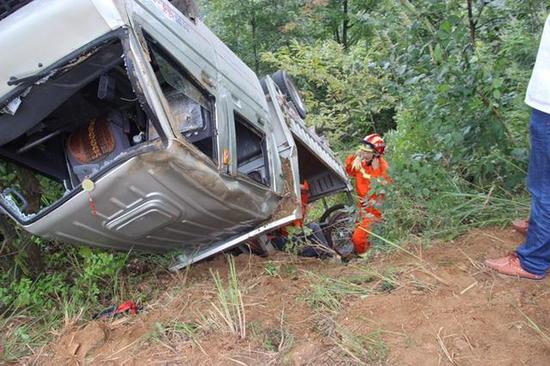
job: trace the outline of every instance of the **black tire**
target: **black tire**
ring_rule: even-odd
[[[325,236],[330,247],[342,257],[347,257],[353,253],[354,249],[352,241],[352,237],[355,226],[355,216],[346,210],[341,209],[339,210],[332,211],[325,227],[323,230]]]
[[[291,101],[295,109],[301,118],[304,120],[307,114],[307,110],[302,98],[292,79],[286,71],[280,70],[271,75],[273,80],[279,88],[284,95]]]
[[[323,214],[319,220],[319,223],[322,225],[326,225],[327,223],[327,219],[336,211],[340,210],[344,210],[346,207],[346,205],[344,204],[337,204],[328,208]]]

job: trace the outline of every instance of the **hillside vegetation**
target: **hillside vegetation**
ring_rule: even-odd
[[[449,240],[476,227],[506,225],[515,217],[528,215],[529,204],[525,181],[528,159],[528,120],[530,111],[523,101],[545,19],[550,9],[545,0],[281,0],[199,0],[204,22],[259,75],[266,75],[282,68],[294,76],[307,102],[309,112],[306,123],[325,136],[342,159],[353,150],[364,136],[373,132],[382,133],[388,145],[387,155],[394,183],[386,194],[385,221],[376,227],[375,252],[385,252],[410,242],[420,245],[437,240]],[[163,286],[143,286],[161,279],[172,258],[78,248],[33,237],[16,228],[5,218],[0,218],[3,241],[0,246],[0,324],[4,360],[15,360],[37,350],[52,337],[50,330],[59,328],[71,319],[88,319],[101,308],[132,298],[141,304],[157,298]],[[35,200],[50,200],[54,188],[28,173],[3,163],[0,167],[0,186],[17,184],[25,191],[31,191]],[[270,352],[280,354],[286,345],[282,339],[285,327],[284,312],[280,317],[280,334],[270,341]],[[334,331],[349,350],[355,343],[335,327]],[[386,349],[378,348],[380,355],[372,362],[383,362],[387,357]],[[381,285],[400,286],[399,281],[394,284],[384,274]],[[161,328],[159,337],[169,334],[172,328]],[[379,343],[380,333],[373,333],[369,339]]]

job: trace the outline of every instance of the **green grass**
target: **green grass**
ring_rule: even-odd
[[[38,349],[51,339],[53,330],[61,328],[63,324],[63,318],[47,316],[30,317],[21,313],[4,314],[0,319],[0,327],[2,335],[0,341],[3,352],[0,356],[0,365],[2,362],[13,362],[24,357],[29,355],[29,351]]]
[[[294,337],[290,331],[283,312],[279,318],[279,326],[275,328],[265,328],[260,321],[250,321],[247,325],[251,340],[254,340],[261,345],[262,350],[276,355],[277,358],[282,361],[293,346],[294,342]]]
[[[145,342],[161,342],[169,345],[195,341],[200,334],[202,330],[199,324],[191,322],[183,322],[175,320],[167,322],[155,322],[152,330],[145,335],[142,341]]]
[[[264,271],[268,276],[273,277],[280,277],[280,265],[278,265],[275,263],[271,261],[270,261],[266,263],[264,267]]]
[[[302,296],[306,303],[315,310],[324,310],[335,313],[341,310],[341,301],[347,296],[352,296],[365,297],[373,292],[371,288],[364,285],[375,280],[377,276],[366,272],[352,276],[336,278],[318,274],[308,271],[304,271],[305,275],[311,281],[309,291]]]
[[[43,274],[35,280],[25,277],[17,278],[5,273],[0,277],[0,306],[5,310],[0,316],[0,335],[2,344],[4,361],[13,361],[29,355],[54,338],[54,334],[60,332],[63,328],[77,323],[82,320],[89,320],[96,313],[110,306],[129,300],[140,303],[158,295],[162,288],[156,276],[167,268],[168,257],[148,255],[134,255],[61,245],[50,249],[44,257],[45,267]],[[148,281],[147,293],[137,286]]]
[[[218,272],[211,271],[216,289],[217,301],[212,303],[213,310],[209,319],[220,328],[226,329],[230,333],[235,335],[242,339],[246,338],[246,317],[241,288],[238,279],[233,257],[229,254],[228,258],[229,270],[227,285],[224,284]]]
[[[337,325],[333,341],[339,350],[340,356],[349,363],[366,364],[381,364],[387,359],[389,352],[389,348],[381,337],[382,332],[378,330],[365,335],[358,335],[353,333],[352,331],[345,327]]]
[[[428,195],[413,191],[404,191],[401,187],[397,187],[387,195],[386,204],[384,210],[385,220],[373,229],[374,233],[392,242],[397,243],[411,240],[411,236],[421,238],[425,243],[434,239],[450,240],[474,228],[493,226],[502,227],[509,225],[512,220],[518,217],[527,217],[529,213],[529,196],[525,193],[513,193],[494,186],[486,188],[470,186],[463,182],[449,185],[439,191],[436,183]],[[374,238],[378,250],[392,249],[388,244],[379,238]],[[419,191],[423,183],[419,182]]]

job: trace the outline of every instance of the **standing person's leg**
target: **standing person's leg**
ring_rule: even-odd
[[[531,146],[528,179],[528,185],[531,196],[531,213],[526,242],[518,247],[516,253],[497,259],[486,260],[486,266],[500,273],[532,279],[540,279],[544,277],[545,273],[550,267],[550,115],[537,110],[533,110],[530,124]]]
[[[531,273],[543,276],[550,267],[550,115],[533,109],[530,128],[531,140],[531,148],[528,177],[528,185],[531,196],[531,214],[528,229],[526,242],[517,248],[517,252],[522,268]]]
[[[526,242],[517,248],[517,254],[523,269],[531,273],[538,275],[545,275],[546,271],[550,268],[550,202],[543,203],[539,198],[532,197],[531,204],[531,215]]]

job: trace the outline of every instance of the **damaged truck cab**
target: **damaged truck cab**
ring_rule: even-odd
[[[287,224],[300,217],[300,181],[309,180],[312,200],[351,189],[343,168],[326,143],[303,123],[305,108],[290,78],[283,71],[261,80],[193,14],[183,14],[166,0],[37,0],[24,2],[24,6],[0,20],[0,42],[7,51],[0,60],[0,157],[8,167],[29,169],[38,174],[40,186],[48,191],[39,204],[31,204],[16,184],[4,186],[0,199],[0,208],[26,230],[40,236],[72,243],[126,250],[135,249],[151,251],[180,250],[183,266],[239,244],[253,237]]]

